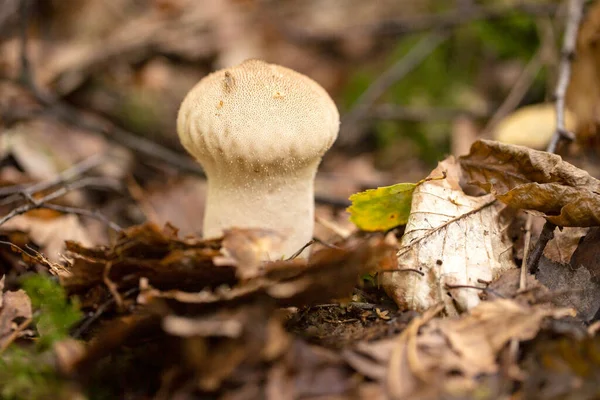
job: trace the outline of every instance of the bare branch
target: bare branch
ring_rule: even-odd
[[[558,145],[561,140],[574,140],[573,134],[567,131],[565,123],[565,98],[571,74],[571,62],[575,55],[575,46],[580,23],[582,18],[584,0],[570,0],[569,4],[568,17],[563,42],[558,81],[555,92],[556,110],[556,123],[557,127],[550,143],[547,148],[547,152],[554,153]]]
[[[546,150],[548,153],[554,153],[561,142],[566,141],[573,140],[574,136],[571,132],[567,131],[565,123],[565,98],[571,74],[571,62],[575,55],[575,49],[577,36],[582,17],[583,11],[584,0],[570,0],[568,9],[566,26],[564,35],[558,81],[555,92],[556,110],[556,130]],[[548,242],[553,237],[556,226],[547,220],[528,261],[529,271],[532,273],[537,270],[539,261]]]
[[[50,209],[58,211],[76,214],[96,219],[106,223],[110,228],[118,232],[122,230],[118,225],[110,221],[98,211],[91,211],[73,207],[62,206],[54,204],[50,204],[49,202],[63,196],[73,190],[77,190],[103,179],[104,178],[87,178],[64,186],[39,199],[35,199],[28,193],[24,191],[23,195],[28,201],[27,203],[14,209],[0,219],[0,226],[9,220],[15,217],[36,209]]]

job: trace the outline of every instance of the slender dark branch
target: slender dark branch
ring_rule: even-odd
[[[96,219],[102,222],[116,232],[121,232],[122,228],[117,224],[111,221],[103,214],[97,210],[88,210],[80,208],[75,207],[65,206],[54,204],[44,204],[40,207],[47,209],[69,214],[74,214],[90,218]]]
[[[115,297],[111,296],[108,300],[99,306],[94,312],[83,318],[72,328],[71,332],[71,336],[78,340],[80,338],[85,334],[92,324],[98,320],[110,307],[116,303]],[[134,287],[123,293],[122,297],[126,298],[130,296],[139,292],[139,287]]]
[[[15,217],[36,209],[50,209],[62,212],[72,213],[97,219],[107,224],[112,229],[118,232],[122,230],[118,225],[110,221],[102,214],[98,211],[90,211],[77,208],[50,204],[49,202],[62,196],[73,190],[79,189],[97,181],[102,180],[102,178],[87,178],[64,186],[39,199],[35,199],[29,193],[23,193],[24,197],[29,201],[25,204],[15,208],[8,213],[4,217],[0,218],[0,226],[9,220]]]
[[[492,294],[500,298],[504,298],[506,297],[491,288],[485,287],[481,287],[470,285],[455,285],[445,284],[446,289],[471,289],[478,290],[491,293]]]
[[[21,198],[22,193],[26,193],[32,195],[36,193],[50,188],[57,185],[64,184],[80,176],[99,165],[104,161],[105,157],[103,154],[96,154],[84,160],[61,172],[53,178],[27,186],[21,185],[8,186],[0,188],[0,196],[13,194],[0,202],[0,204],[7,204],[14,201],[18,198]]]
[[[547,244],[554,236],[554,231],[556,227],[552,222],[546,221],[534,248],[531,252],[529,257],[528,264],[529,273],[534,274],[537,272],[539,261],[542,255]]]
[[[563,42],[558,81],[555,91],[556,111],[556,130],[547,148],[547,152],[554,153],[561,141],[570,141],[574,139],[574,134],[566,130],[565,119],[565,98],[571,74],[571,64],[575,54],[576,41],[579,28],[582,17],[584,0],[570,0]]]
[[[399,273],[406,272],[415,273],[421,276],[425,276],[425,273],[417,269],[411,268],[400,268],[402,269],[398,269],[380,270],[376,272],[381,273],[386,273],[390,272],[395,273]]]
[[[314,238],[313,238],[305,244],[293,254],[288,258],[285,260],[288,261],[292,260],[296,258],[307,248],[317,242],[316,241]]]
[[[441,44],[450,36],[446,33],[433,32],[423,38],[403,57],[377,78],[357,100],[356,105],[342,118],[342,133],[338,139],[339,145],[352,145],[360,142],[362,129],[357,125],[365,118],[367,117],[372,106],[391,86],[400,80],[417,67]]]

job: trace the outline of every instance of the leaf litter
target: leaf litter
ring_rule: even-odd
[[[542,266],[537,277],[527,276],[527,290],[519,289],[519,271],[515,267],[507,228],[514,213],[489,195],[476,197],[466,195],[460,185],[460,165],[450,157],[431,172],[431,178],[415,188],[408,223],[399,242],[385,232],[357,233],[314,251],[309,259],[261,261],[282,239],[274,232],[246,229],[230,229],[222,238],[202,239],[192,236],[181,237],[174,226],[148,223],[123,230],[110,246],[91,246],[67,240],[63,260],[68,273],[55,274],[67,295],[76,299],[84,315],[70,330],[72,337],[55,341],[48,351],[54,356],[53,370],[84,388],[100,386],[114,393],[119,392],[229,398],[381,398],[400,399],[473,398],[483,391],[489,399],[509,393],[512,382],[544,379],[529,369],[539,355],[527,351],[530,342],[551,344],[561,340],[571,347],[594,340],[592,334],[574,337],[569,334],[581,329],[581,320],[592,320],[598,307],[597,290],[586,290],[586,280],[558,270],[550,273]],[[31,335],[48,335],[36,320],[28,331],[18,326],[34,313],[26,292],[4,290],[0,316],[3,337],[21,343],[31,341]],[[564,260],[570,253],[570,262],[593,266],[596,236],[577,231],[553,245]],[[506,361],[510,342],[523,342],[525,357]],[[19,252],[25,265],[46,265],[42,256],[29,257]],[[576,282],[592,297],[577,297],[567,289]],[[7,229],[4,234],[27,244],[27,233]],[[389,301],[377,286],[378,279],[400,307]],[[379,274],[375,281],[364,280],[365,274]],[[523,398],[535,398],[524,385]],[[115,367],[107,360],[120,360]],[[423,302],[408,303],[411,297]]]
[[[24,214],[25,225],[0,227],[0,240],[13,244],[0,246],[0,347],[0,387],[0,398],[15,389],[15,360],[27,360],[37,384],[25,389],[54,389],[37,398],[276,399],[390,399],[597,398],[598,345],[597,302],[592,296],[575,301],[573,293],[598,293],[584,288],[598,280],[598,231],[559,233],[548,247],[537,277],[526,275],[525,286],[512,260],[521,257],[512,248],[507,229],[511,212],[499,202],[534,211],[563,226],[592,226],[598,222],[595,210],[596,182],[552,156],[531,169],[528,159],[538,154],[508,146],[491,158],[475,160],[479,178],[462,158],[461,167],[484,187],[496,191],[489,197],[469,197],[458,183],[458,172],[449,160],[432,177],[451,171],[447,179],[413,189],[400,219],[386,225],[367,219],[360,232],[317,245],[311,260],[259,261],[279,239],[270,232],[232,229],[222,238],[206,240],[193,236],[201,216],[193,194],[204,182],[193,177],[179,185],[148,186],[149,169],[163,169],[153,162],[119,165],[109,161],[95,172],[100,178],[135,176],[147,192],[105,184],[119,196],[73,192],[54,205],[93,206],[132,227],[117,234],[69,213]],[[160,99],[178,98],[199,76],[178,73],[170,56],[207,67],[206,59],[235,60],[238,45],[220,49],[206,38],[212,24],[219,29],[250,23],[244,13],[226,3],[191,14],[184,12],[189,1],[157,1],[154,11],[121,26],[110,12],[108,34],[94,31],[99,26],[89,22],[88,42],[107,46],[88,46],[61,34],[46,68],[38,68],[40,80],[58,93],[86,97],[85,109],[98,110],[125,124],[121,110],[140,109],[170,130],[174,102]],[[94,149],[113,147],[100,135],[89,135],[81,142],[82,132],[43,119],[41,137],[39,124],[17,124],[11,134],[40,138],[41,143],[16,146],[2,157],[12,165],[2,169],[1,186],[24,185],[49,177]],[[596,128],[596,73],[595,26],[593,22],[583,25],[569,100],[578,119],[585,122],[578,129],[578,138],[591,139]],[[305,61],[316,76],[343,76],[342,64],[332,70],[298,47],[293,50],[271,32],[269,42],[278,43],[274,56]],[[51,307],[40,305],[38,297],[20,289],[30,275],[47,277],[33,289],[44,288]],[[114,54],[146,53],[147,47],[159,48],[161,57],[139,58],[139,68],[119,62]],[[376,282],[389,280],[407,288],[394,297],[400,308],[386,296]],[[69,330],[68,315],[62,290],[84,314]],[[201,27],[195,36],[169,22],[169,15]],[[341,52],[360,51],[363,35],[351,35]],[[105,91],[123,92],[123,81],[135,95],[107,100]],[[118,68],[115,77],[96,74],[91,64]],[[226,36],[228,41],[252,42],[240,28]],[[62,225],[67,216],[78,230],[91,236],[87,241]],[[406,293],[427,293],[422,303],[405,303]],[[68,30],[82,15],[65,13],[64,29]],[[42,154],[48,143],[60,145],[60,156]],[[21,93],[16,109],[39,111],[38,105],[24,104]],[[542,206],[526,198],[527,191],[545,196]],[[128,42],[126,33],[138,32],[141,23],[145,34]],[[50,324],[40,321],[40,314],[52,315],[58,321]],[[104,11],[94,10],[83,15],[96,21]],[[190,198],[181,209],[173,209],[183,195]],[[358,18],[364,23],[364,13],[351,12],[348,21]],[[43,219],[52,229],[36,234]],[[47,339],[55,334],[48,325],[59,326],[60,338]],[[88,79],[106,90],[101,91],[84,84]],[[27,351],[51,340],[50,348]],[[401,168],[417,170],[411,158]],[[549,259],[554,269],[545,275],[544,264]],[[380,232],[409,222],[385,236]],[[315,15],[333,15],[313,6]],[[600,8],[593,6],[589,17],[592,21]],[[326,18],[327,29],[340,18]],[[573,202],[585,205],[575,214]],[[158,85],[147,90],[144,80]],[[148,106],[134,96],[149,100]]]

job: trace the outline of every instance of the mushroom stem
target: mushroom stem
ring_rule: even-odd
[[[239,174],[239,168],[225,169],[207,170],[208,182],[208,189],[204,219],[203,237],[219,237],[227,228],[236,227],[269,229],[281,234],[285,240],[280,248],[269,255],[270,261],[289,257],[311,240],[314,227],[314,179],[319,161],[283,174],[273,171],[249,171],[243,174]],[[301,254],[305,256],[308,250]]]

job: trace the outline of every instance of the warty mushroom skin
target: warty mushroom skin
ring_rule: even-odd
[[[267,228],[279,232],[286,238],[280,252],[269,255],[270,260],[293,254],[311,239],[314,226],[314,178],[322,156],[331,146],[337,137],[339,126],[339,114],[334,102],[323,88],[311,79],[290,69],[258,60],[248,60],[237,66],[217,71],[205,77],[188,93],[179,110],[177,128],[182,145],[203,167],[209,180],[203,231],[205,237],[218,236],[231,227]]]

